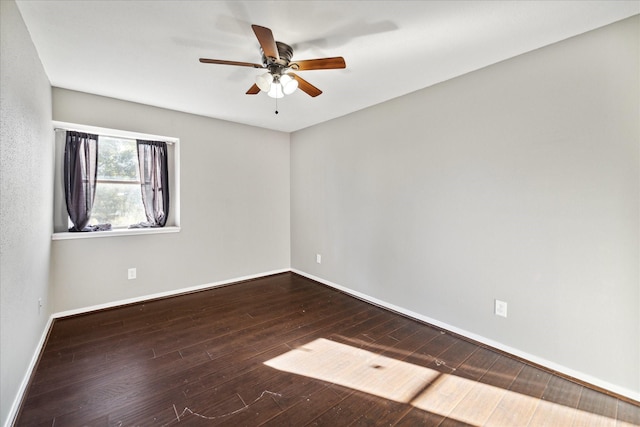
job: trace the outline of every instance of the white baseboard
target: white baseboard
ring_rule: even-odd
[[[143,302],[155,299],[169,297],[187,293],[199,291],[226,285],[232,283],[254,279],[267,276],[292,271],[288,268],[251,275],[210,283],[153,294],[122,300],[71,310],[56,313],[51,316],[58,318],[87,313],[93,311],[101,310],[136,303]]]
[[[292,271],[287,268],[225,280],[186,288],[179,289],[122,300],[77,309],[54,313],[50,316],[33,355],[31,360],[7,417],[4,427],[10,427],[15,423],[19,408],[41,353],[54,320],[58,318],[87,313],[94,311],[100,310],[167,297],[223,286],[229,284]]]
[[[510,354],[517,357],[548,369],[620,395],[636,401],[640,403],[640,393],[608,382],[584,373],[580,372],[545,359],[508,346],[501,343],[423,315],[389,303],[313,275],[293,268],[292,267],[291,271],[305,277],[341,291],[362,300],[399,313],[414,319],[427,323],[488,346]]]

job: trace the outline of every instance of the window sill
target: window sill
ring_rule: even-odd
[[[58,232],[52,234],[52,240],[60,240],[81,239],[92,238],[115,237],[124,236],[141,235],[154,234],[175,233],[180,232],[181,228],[178,226],[167,226],[160,228],[136,229],[117,229],[105,231],[85,232]]]

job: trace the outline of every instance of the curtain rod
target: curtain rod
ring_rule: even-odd
[[[74,131],[84,133],[92,133],[96,134],[100,136],[115,138],[124,139],[140,139],[135,137],[130,137],[119,135],[115,135],[97,132],[94,131],[92,132],[84,130],[75,129],[67,128],[61,128],[57,127],[53,129],[55,130],[53,131]],[[176,143],[172,141],[167,141],[161,138],[157,138],[160,142],[164,142],[169,145],[173,145]]]

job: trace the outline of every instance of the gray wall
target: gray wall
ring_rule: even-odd
[[[0,4],[0,198],[0,376],[0,423],[4,424],[8,418],[12,404],[21,386],[22,381],[43,334],[50,312],[48,300],[49,264],[52,222],[51,211],[53,187],[51,137],[51,87],[15,2],[2,0]],[[42,298],[43,306],[40,314],[38,308],[38,298]]]
[[[180,138],[181,233],[53,241],[52,250],[52,294],[55,312],[64,311],[197,286],[209,283],[290,268],[289,134],[273,131],[77,92],[53,88],[53,120]],[[137,280],[127,280],[128,267],[137,267]]]
[[[636,393],[640,393],[639,160],[639,20],[638,16],[521,56],[377,106],[292,134],[291,145],[292,268],[441,322]],[[508,319],[493,315],[494,297],[509,302]],[[315,253],[322,253],[322,264],[316,264]]]

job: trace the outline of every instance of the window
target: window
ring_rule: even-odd
[[[102,136],[98,137],[98,161],[96,187],[96,191],[90,224],[94,225],[101,224],[110,224],[114,228],[127,228],[131,225],[147,221],[141,195],[136,140]]]
[[[54,239],[95,237],[146,233],[174,232],[179,230],[179,140],[172,138],[64,123],[54,122],[56,130],[55,147],[56,158],[55,171],[54,212]],[[66,208],[63,178],[64,168],[65,134],[64,130],[70,130],[98,134],[98,146],[97,175],[94,202],[89,223],[93,227],[102,224],[111,224],[111,231],[91,233],[71,233],[67,231],[74,225],[70,221]],[[152,229],[141,227],[129,228],[133,225],[140,225],[147,221],[142,197],[137,139],[166,141],[167,145],[167,153],[171,199],[170,209],[165,227]]]

